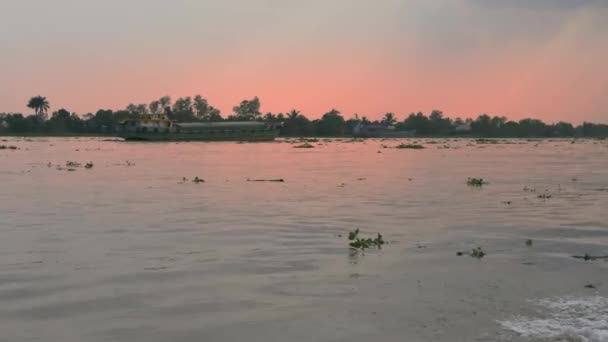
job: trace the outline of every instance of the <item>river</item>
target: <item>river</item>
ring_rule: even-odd
[[[608,260],[575,259],[572,255],[608,256],[608,140],[528,140],[410,139],[403,142],[423,144],[425,149],[396,149],[397,140],[323,139],[311,142],[314,148],[294,148],[299,142],[284,139],[271,143],[131,143],[98,138],[6,138],[0,144],[18,148],[0,150],[0,341],[261,341],[579,341],[608,342]],[[348,247],[348,233],[358,228],[365,238],[381,233],[387,242],[382,248],[356,252]],[[480,259],[468,255],[469,250],[480,247],[486,255]],[[467,186],[469,177],[484,178],[483,186]],[[256,182],[247,180],[280,180],[285,182]],[[66,167],[67,161],[82,165]],[[192,183],[196,176],[206,182]]]

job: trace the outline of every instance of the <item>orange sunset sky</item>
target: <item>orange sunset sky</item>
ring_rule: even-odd
[[[102,108],[119,109],[130,103],[150,102],[164,95],[175,97],[201,94],[226,115],[242,99],[260,96],[263,111],[283,112],[296,108],[313,119],[334,107],[347,116],[358,113],[375,119],[390,111],[402,118],[410,112],[440,109],[450,116],[473,117],[485,112],[517,119],[533,116],[551,122],[562,120],[608,122],[608,0],[375,0],[104,0],[0,0],[0,112],[30,112],[25,105],[30,96],[39,94],[48,97],[53,111],[62,107],[82,114]]]

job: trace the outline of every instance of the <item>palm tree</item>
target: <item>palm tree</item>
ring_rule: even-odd
[[[301,114],[301,112],[297,110],[293,109],[295,110],[290,111],[287,115],[287,119],[289,120],[293,120],[298,118]]]
[[[31,98],[28,103],[27,106],[28,107],[35,110],[35,114],[38,116],[42,116],[46,114],[49,108],[49,104],[48,100],[44,97],[39,95]]]
[[[273,113],[269,112],[263,116],[263,121],[267,122],[272,123],[277,121],[277,117]]]
[[[387,125],[393,125],[396,121],[395,114],[390,112],[385,114],[382,121]]]

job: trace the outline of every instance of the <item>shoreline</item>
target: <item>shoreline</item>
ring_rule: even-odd
[[[410,137],[372,137],[338,136],[296,136],[280,135],[276,138],[285,139],[300,139],[304,140],[309,139],[384,139],[392,140],[413,139],[466,139],[477,140],[481,139],[494,140],[508,139],[517,140],[535,140],[558,139],[567,140],[565,139],[578,140],[582,139],[589,140],[603,140],[608,139],[608,137],[588,137],[582,136],[578,137],[568,136],[542,137],[520,137],[506,136],[502,137],[488,136],[456,135],[421,135]],[[111,133],[56,133],[38,132],[22,133],[0,132],[0,138],[7,137],[17,137],[30,138],[35,137],[40,138],[61,137],[68,138],[91,137],[121,138],[117,134]]]

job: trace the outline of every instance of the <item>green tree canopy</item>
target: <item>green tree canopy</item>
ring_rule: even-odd
[[[233,109],[236,119],[241,120],[247,121],[254,120],[258,119],[261,115],[260,108],[260,101],[257,96],[250,100],[244,100],[237,106],[233,107]]]
[[[322,118],[318,121],[317,126],[317,134],[324,136],[341,136],[344,134],[345,126],[345,121],[343,117],[338,110],[332,108],[332,110],[324,114]]]

